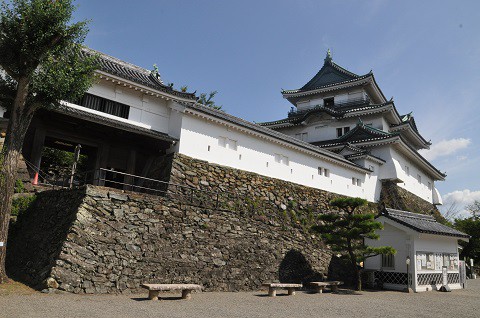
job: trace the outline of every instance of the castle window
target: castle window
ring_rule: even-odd
[[[210,151],[211,147],[212,146],[208,145],[207,150],[208,151]]]
[[[228,138],[224,137],[219,137],[218,140],[218,145],[221,147],[226,148],[226,143],[227,145],[226,139]]]
[[[237,142],[236,140],[228,139],[228,148],[236,151],[237,149]]]
[[[330,170],[328,169],[324,169],[324,176],[328,178],[329,176],[330,178]]]
[[[407,175],[410,175],[409,166],[405,165],[405,171]]]
[[[432,190],[432,186],[431,182],[428,182],[428,189],[431,190]]]
[[[417,174],[417,179],[420,184],[422,181],[421,179],[421,175],[419,174]]]
[[[394,269],[395,267],[394,259],[394,255],[392,254],[382,254],[382,268],[387,269]]]
[[[230,139],[226,137],[219,137],[218,139],[218,143],[221,147],[230,149],[236,151],[237,149],[237,141],[235,140]]]
[[[130,106],[110,100],[101,97],[86,93],[81,99],[75,103],[84,107],[105,113],[119,117],[123,118],[128,119]]]
[[[323,175],[323,168],[322,167],[318,167],[318,175]]]
[[[286,156],[279,154],[275,154],[275,162],[283,164],[288,166],[289,164],[289,158]]]
[[[307,139],[308,133],[297,133],[299,134],[295,134],[295,138],[300,139],[298,140],[306,141]]]
[[[334,104],[334,97],[330,97],[332,98],[327,98],[323,99],[324,105],[325,106],[333,106]]]
[[[342,136],[350,131],[350,127],[348,126],[344,127],[337,128],[337,137],[341,137]]]

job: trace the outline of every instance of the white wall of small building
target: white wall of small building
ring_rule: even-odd
[[[0,106],[0,118],[3,118],[3,116],[6,111],[6,109]]]
[[[383,230],[378,230],[376,233],[380,235],[380,239],[378,240],[365,239],[365,244],[372,247],[387,246],[393,247],[397,252],[394,256],[394,268],[382,268],[381,256],[380,255],[365,259],[364,268],[366,269],[381,270],[389,272],[401,272],[406,273],[406,258],[409,253],[407,251],[408,247],[406,242],[410,242],[410,236],[406,234],[407,233],[389,224],[385,223]],[[410,256],[413,261],[412,255]]]
[[[360,197],[372,202],[376,199],[372,180],[367,174],[318,157],[267,139],[256,136],[189,114],[185,114],[182,121],[182,128],[179,152],[191,157],[226,166],[256,173],[269,177],[276,178],[303,185],[353,197]],[[236,142],[236,150],[221,146],[223,138]],[[329,169],[329,177],[318,174],[318,167]],[[275,161],[275,157],[279,155],[288,158],[288,164]],[[353,184],[352,178],[358,179],[362,182],[360,186]]]
[[[381,217],[377,220],[383,223],[385,229],[376,231],[380,236],[379,240],[365,239],[365,244],[372,247],[387,246],[393,247],[397,252],[394,257],[394,268],[382,268],[381,255],[366,259],[364,263],[364,268],[368,270],[374,270],[388,272],[394,272],[407,273],[406,259],[408,255],[411,259],[409,270],[412,276],[412,288],[417,292],[435,289],[439,289],[442,285],[419,285],[417,279],[417,274],[424,274],[441,273],[442,269],[428,270],[417,269],[416,258],[417,253],[439,253],[456,254],[458,260],[458,238],[441,235],[419,233],[414,231],[384,217]],[[406,286],[388,284],[384,287],[394,289],[402,289]],[[453,289],[459,289],[463,287],[459,284],[450,283],[449,287]],[[458,269],[454,270],[448,270],[448,273],[459,273]]]

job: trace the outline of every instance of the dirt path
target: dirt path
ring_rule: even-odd
[[[357,294],[345,291],[339,294],[310,294],[300,291],[294,296],[279,296],[274,298],[266,297],[266,292],[213,292],[193,294],[190,301],[181,300],[173,294],[160,301],[151,301],[145,300],[146,293],[128,296],[100,295],[43,294],[29,290],[12,291],[0,294],[0,318],[19,317],[138,317],[210,317],[214,318],[235,317],[429,317],[480,317],[480,279],[468,281],[468,288],[464,290],[457,290],[450,293],[432,292],[412,294],[384,291],[375,292],[367,291]]]

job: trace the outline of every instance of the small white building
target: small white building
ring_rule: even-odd
[[[364,263],[365,270],[370,273],[369,278],[382,283],[383,287],[387,289],[403,290],[407,289],[407,277],[411,276],[409,286],[416,292],[441,289],[445,270],[447,275],[448,285],[451,289],[461,289],[460,278],[458,243],[459,239],[468,241],[469,235],[437,222],[432,216],[386,208],[376,219],[383,224],[384,229],[377,232],[380,236],[379,240],[365,239],[365,243],[370,246],[391,246],[398,252],[394,255],[381,255],[369,258]],[[407,259],[411,260],[407,271]]]

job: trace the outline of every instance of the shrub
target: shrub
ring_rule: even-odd
[[[14,192],[17,193],[22,193],[26,192],[25,186],[24,185],[22,181],[20,180],[16,180],[15,185]]]
[[[18,216],[25,212],[32,205],[36,198],[36,197],[37,196],[33,195],[31,196],[27,196],[19,197],[13,200],[12,202],[11,215],[14,216]]]

